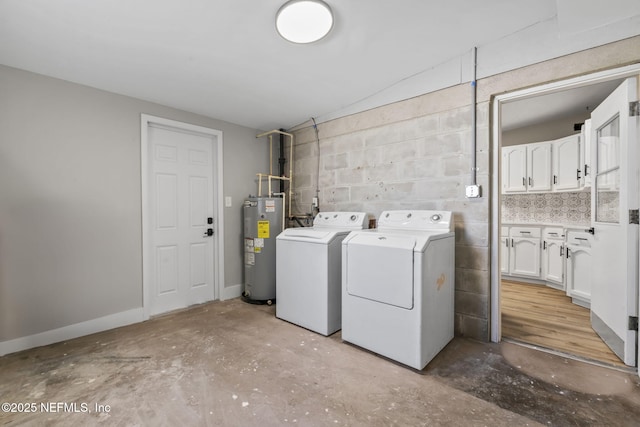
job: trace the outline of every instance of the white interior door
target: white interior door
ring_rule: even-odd
[[[214,234],[210,234],[216,229],[214,214],[214,136],[149,123],[148,133],[149,176],[148,185],[149,209],[148,215],[149,227],[149,314],[153,315],[214,299]]]
[[[605,101],[592,112],[592,155],[596,158],[592,186],[592,224],[595,231],[592,250],[593,276],[591,295],[591,318],[593,328],[619,357],[628,365],[636,365],[637,332],[629,329],[629,316],[637,316],[638,308],[638,224],[630,224],[630,210],[638,208],[638,133],[638,118],[629,116],[629,102],[637,99],[637,77],[626,79]]]

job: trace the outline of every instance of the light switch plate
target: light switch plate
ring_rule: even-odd
[[[226,196],[225,199],[225,207],[232,207],[232,197],[230,196]]]

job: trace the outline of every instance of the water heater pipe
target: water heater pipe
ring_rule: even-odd
[[[289,182],[289,217],[292,217],[291,211],[292,207],[291,205],[293,189],[293,174],[292,170],[293,164],[293,156],[294,136],[293,134],[278,130],[272,130],[260,134],[255,137],[260,138],[265,136],[269,136],[270,144],[270,172],[268,175],[270,178],[283,179],[287,179]],[[290,151],[289,164],[290,168],[288,177],[277,177],[273,176],[272,169],[272,134],[278,134],[288,136],[290,139]],[[269,188],[270,186],[270,179],[269,181]],[[261,175],[265,175],[267,174],[259,174]]]
[[[267,177],[268,181],[268,196],[271,197],[275,194],[282,194],[280,193],[273,193],[271,179],[275,179],[283,181],[291,181],[289,177],[285,177],[260,173],[257,173],[258,179],[258,196],[261,197],[262,195],[262,180]]]

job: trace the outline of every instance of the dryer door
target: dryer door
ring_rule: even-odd
[[[416,240],[413,236],[388,235],[379,233],[364,233],[352,237],[346,246],[346,282],[346,292],[351,295],[407,309],[413,309],[413,288],[414,276],[413,259]]]

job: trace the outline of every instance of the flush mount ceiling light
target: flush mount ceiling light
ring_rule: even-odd
[[[306,44],[320,40],[328,34],[333,25],[333,15],[329,6],[321,0],[290,0],[281,7],[276,16],[276,27],[279,34],[285,39],[294,43]]]

